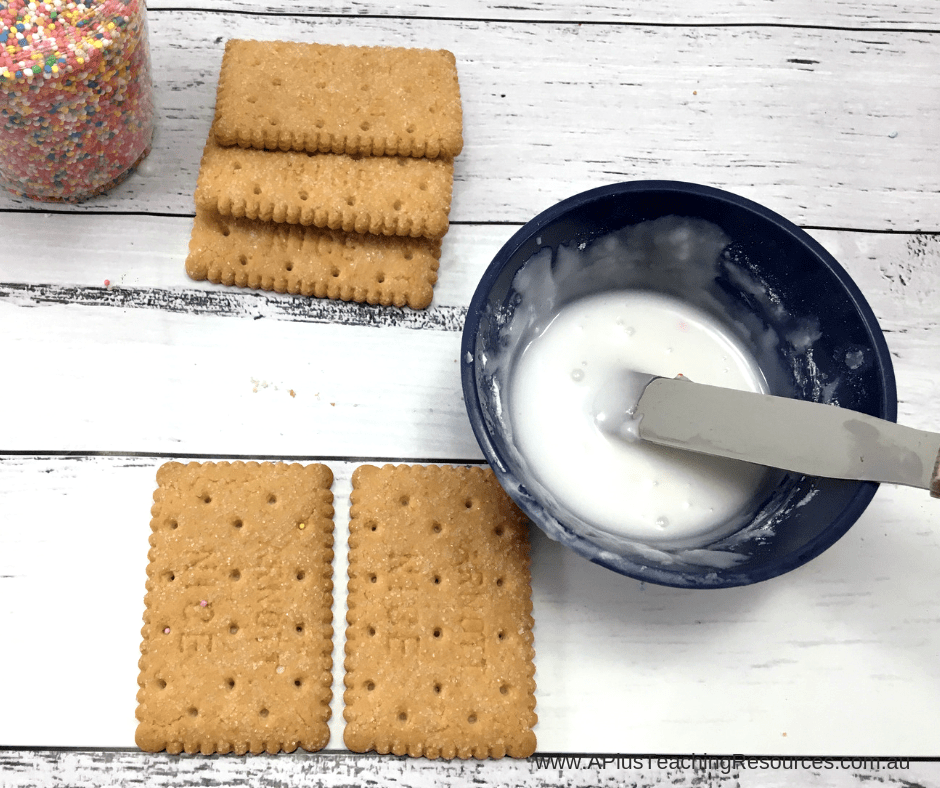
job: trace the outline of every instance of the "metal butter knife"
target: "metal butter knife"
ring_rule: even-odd
[[[654,377],[645,387],[633,413],[635,429],[641,439],[676,448],[737,459],[810,475],[901,484],[930,490],[932,496],[940,498],[940,434],[915,429],[835,406],[729,389],[696,383],[682,377],[673,379]]]

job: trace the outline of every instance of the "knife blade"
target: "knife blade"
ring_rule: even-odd
[[[696,383],[684,377],[672,378],[654,377],[645,387],[633,413],[638,438],[675,448],[736,459],[816,476],[882,482],[928,489],[933,497],[940,497],[940,434],[904,426],[837,406],[736,390]]]

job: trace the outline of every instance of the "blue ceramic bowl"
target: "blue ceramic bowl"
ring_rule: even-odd
[[[488,266],[470,304],[462,339],[462,385],[471,426],[485,456],[503,487],[535,524],[553,538],[600,565],[636,579],[675,587],[714,588],[747,585],[772,578],[801,566],[834,544],[862,515],[879,485],[780,473],[734,533],[709,542],[675,549],[594,532],[552,505],[530,480],[501,414],[504,394],[487,360],[505,351],[508,331],[521,298],[513,284],[518,271],[533,257],[551,255],[551,267],[556,266],[561,248],[570,261],[570,250],[589,248],[596,239],[665,217],[684,217],[717,225],[729,241],[709,270],[658,272],[625,267],[617,282],[584,274],[578,296],[609,289],[646,289],[676,297],[711,313],[751,349],[773,394],[827,402],[889,420],[896,420],[897,403],[894,373],[886,342],[873,312],[845,270],[818,243],[788,220],[757,204],[733,194],[705,186],[671,181],[638,181],[605,186],[573,196],[538,215],[512,236]]]

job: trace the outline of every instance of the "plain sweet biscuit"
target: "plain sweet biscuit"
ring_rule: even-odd
[[[441,250],[441,241],[421,238],[351,234],[327,229],[222,217],[216,211],[197,209],[186,264],[186,271],[192,279],[317,297],[421,309],[431,304]]]
[[[454,158],[462,149],[462,112],[455,56],[449,51],[411,48],[350,46],[280,41],[251,41],[232,39],[226,43],[217,90],[215,134],[221,145],[298,151],[437,158]]]
[[[377,157],[254,150],[219,146],[210,135],[205,147],[195,193],[196,207],[215,210],[222,215],[338,229],[348,232],[440,238],[447,233],[453,186],[453,161],[441,159],[434,160],[399,157]]]
[[[141,750],[195,753],[251,753],[322,749],[328,741],[332,674],[332,473],[326,466],[277,463],[169,463],[158,469],[152,514],[139,680],[136,741]]]
[[[348,603],[345,669],[345,743],[351,750],[445,758],[526,757],[535,750],[535,687],[527,522],[487,468],[366,465],[354,471],[350,514]]]

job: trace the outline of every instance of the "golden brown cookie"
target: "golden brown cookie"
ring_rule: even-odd
[[[230,40],[226,43],[217,92],[215,134],[221,145],[298,151],[435,158],[454,158],[462,149],[462,113],[455,56],[449,51],[393,47],[367,47],[279,41]]]
[[[220,753],[251,753],[322,749],[328,741],[332,675],[332,473],[326,466],[277,463],[169,463],[158,469],[152,517],[139,676],[136,742],[145,751]]]
[[[448,230],[453,180],[453,162],[449,160],[414,159],[402,157],[370,157],[226,148],[215,143],[210,136],[203,153],[195,194],[196,207],[217,211],[220,215],[339,229],[349,232],[435,238],[442,238]]]
[[[422,238],[365,235],[301,226],[222,217],[215,212],[197,208],[186,264],[187,272],[192,279],[317,297],[421,309],[431,304],[441,250],[441,241]]]
[[[535,695],[528,530],[526,519],[502,490],[490,469],[461,467],[365,465],[354,471],[350,515],[348,603],[345,668],[345,743],[351,750],[450,758],[528,756],[535,750]]]

